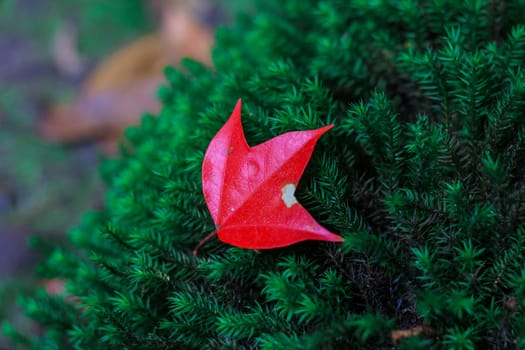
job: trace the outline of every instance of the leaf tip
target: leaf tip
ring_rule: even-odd
[[[235,114],[239,114],[240,115],[242,107],[242,100],[240,97],[237,101],[235,106],[234,109],[233,113]]]

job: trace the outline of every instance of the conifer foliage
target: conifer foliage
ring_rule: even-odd
[[[254,18],[240,18],[233,28],[218,31],[213,71],[188,60],[185,72],[166,69],[168,85],[159,89],[164,107],[159,117],[145,116],[140,127],[127,130],[128,147],[123,145],[121,158],[103,163],[101,172],[109,187],[104,212],[87,214],[81,224],[70,233],[71,247],[57,249],[41,268],[42,275],[67,280],[67,297],[39,293],[21,301],[27,313],[46,328],[39,337],[20,334],[6,323],[3,330],[20,343],[35,349],[392,349],[516,349],[525,347],[525,12],[524,1],[470,0],[265,0]],[[346,238],[343,243],[304,242],[286,248],[263,251],[235,248],[210,240],[194,257],[191,252],[198,242],[214,229],[201,189],[201,164],[209,142],[229,116],[238,97],[243,99],[243,121],[248,142],[252,146],[288,131],[314,129],[334,122],[334,129],[321,138],[296,192],[299,201],[322,225]]]

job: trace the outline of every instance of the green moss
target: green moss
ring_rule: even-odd
[[[217,32],[213,72],[188,60],[185,73],[167,70],[168,87],[162,90],[163,109],[158,118],[144,117],[141,127],[127,130],[130,147],[123,148],[121,158],[102,165],[102,174],[109,187],[104,212],[89,215],[71,234],[73,249],[56,251],[42,268],[45,274],[65,278],[69,292],[79,298],[75,303],[39,294],[27,300],[28,313],[47,327],[44,336],[27,338],[35,349],[70,346],[80,349],[261,348],[353,349],[420,348],[444,349],[513,348],[524,346],[525,320],[523,311],[525,234],[523,196],[525,78],[520,66],[525,58],[525,6],[519,1],[393,1],[291,0],[263,2],[255,19],[240,18],[235,27]],[[281,249],[256,251],[231,248],[217,241],[207,243],[196,258],[190,253],[199,241],[214,228],[202,195],[200,179],[201,161],[209,141],[228,117],[238,97],[244,100],[243,120],[249,144],[259,143],[286,131],[310,129],[335,122],[336,128],[321,139],[298,190],[298,198],[320,223],[346,237],[343,244],[308,242]],[[424,325],[428,331],[393,345],[390,331]]]

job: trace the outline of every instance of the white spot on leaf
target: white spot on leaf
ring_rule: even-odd
[[[296,187],[294,184],[288,184],[282,187],[282,195],[281,197],[283,201],[287,208],[291,208],[294,204],[298,203],[298,202],[294,195]]]

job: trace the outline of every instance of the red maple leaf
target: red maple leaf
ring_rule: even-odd
[[[211,141],[205,155],[202,168],[203,189],[206,202],[216,227],[216,232],[220,240],[237,247],[253,249],[266,249],[286,246],[305,240],[317,240],[341,242],[343,238],[329,231],[317,223],[307,210],[300,205],[294,195],[297,184],[310,158],[318,139],[334,125],[330,125],[315,130],[288,132],[251,148],[247,143],[241,123],[241,100],[239,100],[230,118]]]

